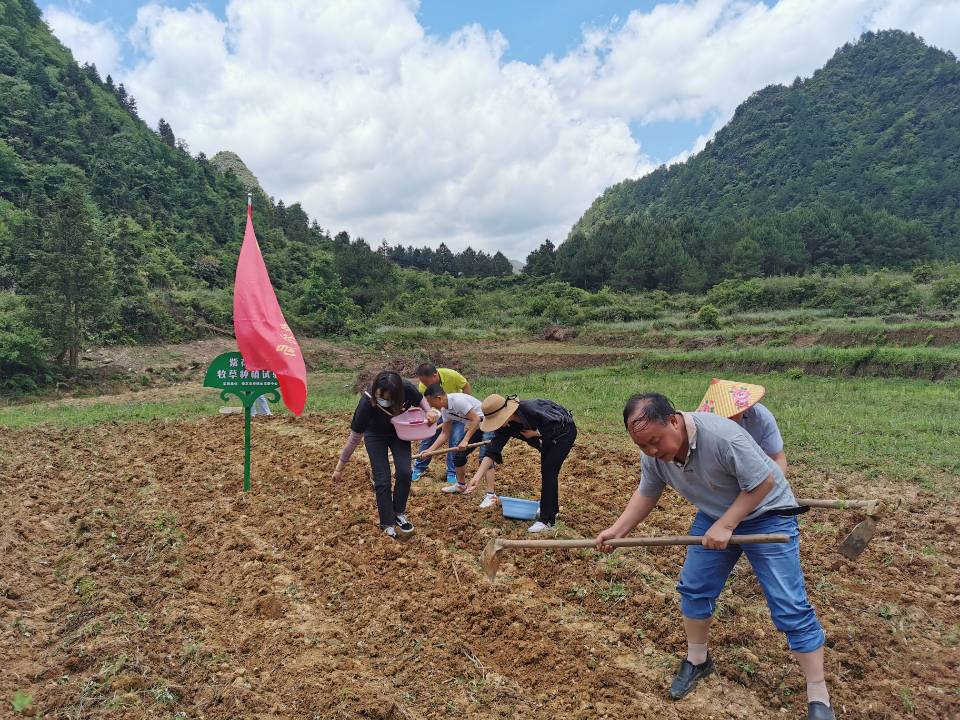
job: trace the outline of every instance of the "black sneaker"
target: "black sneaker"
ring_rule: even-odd
[[[414,527],[405,514],[397,514],[393,528],[394,528],[397,534],[397,539],[403,542],[407,542],[414,537]]]
[[[812,701],[808,703],[808,720],[835,720],[835,715],[831,707],[819,701]]]
[[[393,539],[399,539],[397,529],[393,526],[382,527],[382,531],[389,537]]]
[[[678,700],[684,697],[694,689],[700,679],[712,673],[715,669],[713,660],[708,653],[706,661],[696,666],[686,659],[683,660],[669,690],[670,699]]]

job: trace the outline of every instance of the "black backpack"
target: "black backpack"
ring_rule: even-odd
[[[535,406],[537,412],[549,420],[547,421],[563,424],[573,422],[572,414],[569,410],[550,400],[540,399],[534,399],[529,402]]]

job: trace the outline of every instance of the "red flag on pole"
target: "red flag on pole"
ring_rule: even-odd
[[[244,239],[237,266],[234,291],[234,329],[239,350],[243,356],[245,367],[250,370],[271,370],[276,374],[284,404],[297,416],[301,415],[306,401],[306,371],[301,349],[294,335],[285,321],[267,272],[255,234],[252,219],[252,200],[248,195],[248,211]]]

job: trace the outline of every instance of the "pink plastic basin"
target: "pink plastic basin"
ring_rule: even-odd
[[[426,416],[424,412],[419,408],[412,408],[397,416],[391,418],[391,423],[393,424],[398,437],[403,440],[422,440],[433,436],[436,431],[436,427],[427,423]]]

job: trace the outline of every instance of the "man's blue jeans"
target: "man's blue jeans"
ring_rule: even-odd
[[[464,423],[460,422],[452,422],[451,435],[449,439],[449,447],[453,447],[459,444],[465,435],[466,427]],[[432,457],[416,460],[413,468],[415,473],[422,474],[427,468]],[[421,452],[428,449],[439,436],[440,430],[439,428],[432,437],[421,441],[418,452]],[[447,475],[451,476],[455,473],[454,460],[454,452],[446,453],[446,465]]]
[[[681,611],[684,616],[694,619],[707,619],[713,615],[718,597],[740,555],[745,553],[764,592],[775,627],[786,634],[790,649],[801,653],[812,652],[824,644],[825,636],[806,594],[802,569],[800,563],[798,522],[796,516],[768,516],[742,522],[733,534],[783,533],[791,537],[791,542],[738,546],[730,545],[724,550],[712,550],[699,546],[689,546],[677,587],[681,597]],[[714,521],[710,516],[698,511],[690,530],[690,535],[703,536]]]

